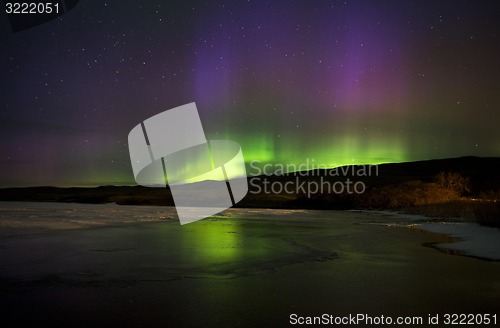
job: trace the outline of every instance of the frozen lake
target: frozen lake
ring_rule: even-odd
[[[173,208],[135,206],[2,202],[0,208],[0,315],[16,318],[21,322],[67,326],[88,326],[94,323],[119,325],[248,326],[287,326],[290,313],[307,315],[365,313],[376,315],[424,315],[438,313],[482,313],[497,311],[500,305],[500,263],[444,254],[426,245],[450,241],[450,237],[410,228],[400,224],[399,218],[372,213],[333,211],[246,209],[228,209],[219,216],[180,226]]]

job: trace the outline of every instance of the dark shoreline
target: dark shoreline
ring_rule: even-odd
[[[312,195],[307,195],[300,191],[275,193],[264,193],[262,187],[263,181],[273,184],[282,185],[288,182],[296,184],[298,178],[301,182],[321,184],[325,181],[331,183],[347,181],[361,181],[366,187],[367,194],[375,195],[381,190],[395,191],[403,185],[417,182],[428,185],[433,182],[433,177],[440,172],[456,172],[470,179],[471,189],[468,197],[479,197],[481,193],[490,192],[494,193],[500,191],[500,158],[462,157],[458,158],[420,161],[412,162],[384,164],[378,165],[377,176],[355,176],[356,168],[362,166],[353,166],[337,169],[345,174],[337,175],[331,173],[336,169],[305,171],[280,175],[258,176],[248,178],[249,186],[249,193],[234,207],[243,208],[302,209],[358,209],[367,208],[366,202],[359,202],[360,194],[350,194],[317,193]],[[121,205],[142,205],[175,206],[169,188],[152,188],[136,186],[62,187],[40,186],[38,187],[0,188],[0,201],[25,201],[99,204],[114,203]],[[387,209],[387,204],[368,203],[370,208]]]

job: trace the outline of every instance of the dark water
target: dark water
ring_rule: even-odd
[[[416,315],[427,318],[428,314],[461,313],[492,313],[500,309],[500,264],[444,254],[422,244],[445,241],[442,236],[400,227],[380,225],[389,219],[363,213],[327,211],[303,211],[230,209],[218,217],[180,226],[172,216],[172,209],[97,205],[40,205],[23,208],[3,205],[0,247],[0,311],[3,317],[21,323],[39,326],[160,326],[229,327],[288,326],[291,313],[307,316],[330,314],[341,316],[362,313],[380,316]],[[23,228],[22,219],[29,223]]]

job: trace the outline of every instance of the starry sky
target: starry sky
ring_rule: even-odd
[[[381,163],[464,156],[500,156],[500,6],[497,1],[205,1],[149,1],[129,0],[99,1],[81,0],[75,8],[57,19],[21,32],[12,33],[6,14],[0,13],[0,186],[54,185],[59,186],[79,186],[135,184],[130,163],[127,141],[128,132],[143,120],[167,109],[196,101],[207,139],[232,139],[240,143],[246,162],[297,164],[313,159],[315,163],[333,166],[357,163]]]

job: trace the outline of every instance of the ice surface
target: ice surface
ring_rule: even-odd
[[[470,222],[465,222],[465,220],[460,218],[432,218],[420,215],[414,215],[390,211],[363,211],[366,213],[372,213],[390,217],[399,221],[397,225],[404,226],[436,233],[444,234],[456,239],[453,243],[441,243],[433,245],[438,248],[458,251],[459,254],[497,261],[500,260],[500,229],[483,226]],[[393,223],[387,222],[388,226]]]
[[[94,227],[146,222],[170,220],[177,220],[176,210],[172,207],[148,206],[125,206],[113,204],[85,204],[38,202],[0,202],[0,228],[3,232],[21,229],[33,229],[37,230],[44,229],[53,230],[78,229]]]
[[[281,326],[291,313],[356,313],[361,310],[367,313],[385,313],[389,308],[394,315],[408,315],[408,308],[423,313],[446,313],[452,310],[458,313],[493,313],[498,310],[500,268],[496,263],[443,254],[421,244],[448,241],[445,236],[413,229],[414,224],[426,224],[379,213],[339,211],[249,209],[229,209],[215,216],[183,226],[179,225],[174,208],[169,207],[1,202],[0,207],[0,312],[14,314],[18,318],[33,318],[37,325],[49,322],[61,327],[88,326],[89,318],[99,318],[108,325],[129,326],[130,320],[149,326],[175,326],[214,327],[237,326],[238,322],[251,322],[253,327]],[[207,317],[214,325],[207,325]]]
[[[440,223],[424,224],[418,226],[418,228],[424,230],[432,232],[445,234],[458,239],[456,242],[447,244],[436,244],[437,247],[456,250],[462,252],[463,254],[481,258],[496,260],[500,260],[500,229],[482,226],[474,223],[469,223],[445,222]]]

